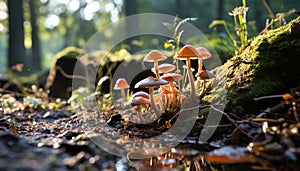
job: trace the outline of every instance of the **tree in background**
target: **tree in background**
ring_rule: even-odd
[[[30,68],[31,66],[32,70],[41,70],[41,57],[40,46],[39,31],[37,24],[36,1],[37,0],[29,0],[30,17],[31,31],[31,39],[32,43],[31,52],[31,63],[32,61]]]
[[[9,17],[8,20],[9,33],[8,54],[8,66],[11,67],[17,64],[24,64],[26,51],[25,53],[24,38],[24,28],[23,24],[24,20],[23,15],[23,0],[17,0],[11,1],[13,0],[8,0],[7,4]]]

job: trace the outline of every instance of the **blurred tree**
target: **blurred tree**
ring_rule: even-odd
[[[9,23],[9,34],[8,55],[8,66],[11,67],[15,65],[20,63],[24,64],[25,59],[25,55],[24,36],[24,30],[23,21],[24,23],[23,14],[23,0],[9,0],[7,3],[8,11],[9,19],[8,17]]]
[[[36,9],[38,9],[36,5],[36,1],[34,0],[29,0],[30,17],[31,31],[31,39],[32,43],[31,50],[31,63],[32,61],[30,68],[31,66],[32,70],[40,70],[41,68],[41,60],[40,45],[40,41],[38,33],[39,33],[37,23],[37,18]]]

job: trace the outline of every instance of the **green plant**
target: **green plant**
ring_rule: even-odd
[[[177,69],[178,67],[178,63],[175,57],[180,48],[180,41],[181,37],[184,32],[184,30],[180,30],[180,27],[185,23],[189,21],[196,21],[198,18],[195,17],[187,18],[181,20],[180,18],[176,17],[175,16],[173,23],[163,23],[163,25],[167,27],[169,31],[170,30],[173,34],[173,36],[172,38],[167,40],[164,44],[164,48],[169,49],[167,48],[171,48],[172,49],[173,57],[174,55],[173,63],[176,64]],[[175,72],[179,72],[179,69],[178,71]]]
[[[234,8],[231,12],[227,13],[234,18],[234,28],[236,35],[235,37],[234,34],[231,33],[229,27],[232,27],[232,24],[227,23],[225,20],[213,20],[211,24],[210,23],[209,28],[215,27],[217,25],[223,25],[227,33],[232,41],[234,46],[236,50],[236,54],[239,54],[244,47],[248,44],[248,39],[247,22],[246,15],[247,17],[248,8],[246,5],[246,0],[242,0],[242,2],[243,6],[238,7]],[[236,36],[239,38],[239,41],[235,40],[237,39]]]

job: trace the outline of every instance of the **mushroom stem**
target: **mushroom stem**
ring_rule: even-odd
[[[198,72],[200,72],[201,71],[203,66],[203,62],[202,57],[199,57],[198,62]],[[198,77],[197,76],[196,85],[197,90],[199,90],[200,86],[200,78]]]
[[[202,97],[205,93],[206,85],[206,81],[204,78],[201,91],[199,97]],[[199,79],[200,81],[200,78]]]
[[[187,61],[187,71],[190,84],[191,90],[190,91],[192,96],[196,95],[195,94],[195,85],[191,69],[191,62],[189,57],[186,61]]]
[[[155,70],[156,78],[160,78],[159,72],[158,69],[158,61],[156,60],[154,60],[154,66]]]
[[[175,92],[176,94],[174,87],[175,86],[173,82],[171,82],[173,81],[169,82],[171,89],[172,92],[171,97],[172,101],[171,99],[171,105],[175,105],[176,107],[176,96]]]
[[[154,87],[149,87],[150,102],[151,106],[156,114],[159,115],[160,115],[164,112],[159,109],[157,107],[155,103],[153,92],[154,91]]]
[[[125,90],[122,88],[123,89],[119,89],[121,90],[121,94],[124,99],[125,102],[126,100]]]
[[[141,124],[143,122],[142,111],[143,113],[142,109],[142,105],[138,105],[137,107],[138,115],[139,113],[139,117]]]

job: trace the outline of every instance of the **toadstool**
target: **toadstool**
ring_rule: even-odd
[[[120,90],[121,92],[121,94],[124,99],[125,101],[126,99],[125,90],[123,90],[129,88],[129,86],[127,82],[124,78],[119,78],[116,82],[114,89],[116,90]]]
[[[198,62],[198,71],[199,73],[202,69],[203,65],[203,59],[207,59],[211,57],[213,55],[205,48],[203,47],[199,47],[195,50],[197,50],[200,56],[199,55]],[[199,89],[200,87],[200,77],[198,77],[196,83],[196,88]]]
[[[153,107],[154,112],[158,114],[158,115],[163,113],[163,111],[159,110],[156,105],[154,100],[154,96],[153,91],[154,93],[154,87],[162,85],[168,84],[168,82],[164,80],[159,78],[155,78],[151,76],[149,77],[144,79],[139,82],[135,85],[135,88],[149,88],[150,102],[152,109]]]
[[[161,79],[163,79],[169,82],[171,89],[172,95],[171,104],[175,105],[176,107],[176,101],[177,91],[175,91],[175,87],[174,82],[177,81],[184,79],[182,78],[184,77],[180,74],[172,73],[166,73],[168,74],[163,74],[165,75],[161,76]]]
[[[151,51],[147,54],[143,60],[148,62],[152,62],[154,63],[155,73],[157,78],[159,78],[160,77],[158,69],[158,61],[165,60],[167,59],[167,57],[159,51],[157,50],[153,50]]]
[[[164,74],[172,71],[176,69],[176,66],[172,64],[164,63],[159,65],[158,64],[158,69],[159,73],[163,73]],[[155,68],[150,69],[154,72],[155,72]]]
[[[195,85],[194,80],[191,69],[191,63],[190,59],[197,59],[199,58],[199,54],[197,50],[191,45],[185,45],[178,53],[176,56],[177,59],[182,60],[186,60],[187,64],[187,71],[190,84],[191,89],[190,91],[192,95],[195,95]]]
[[[143,120],[142,113],[144,112],[143,109],[143,107],[145,107],[146,111],[150,103],[150,100],[147,98],[140,96],[135,96],[137,97],[133,97],[130,104],[133,106],[137,106],[137,108],[136,108],[138,112],[141,123]]]
[[[216,76],[211,72],[206,70],[203,70],[199,71],[196,75],[197,78],[199,78],[199,80],[203,80],[203,83],[202,88],[200,92],[200,97],[204,95],[206,86],[206,80],[211,79],[209,78],[213,78]]]

